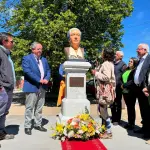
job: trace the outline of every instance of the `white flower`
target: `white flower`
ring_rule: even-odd
[[[69,130],[68,137],[69,138],[70,138],[74,136],[74,131],[72,129],[70,132]]]
[[[85,134],[87,135],[85,136],[90,137],[90,134],[88,133]]]
[[[65,137],[63,137],[62,136],[61,141],[65,141]]]
[[[79,130],[78,132],[79,134],[83,134],[84,133],[83,130]]]
[[[65,127],[63,133],[66,137],[67,135],[67,131]]]
[[[74,126],[74,125],[78,124],[74,121],[72,121],[70,125]]]
[[[88,122],[85,121],[81,121],[81,124],[86,125]]]
[[[99,130],[96,130],[96,133],[99,134],[100,134]]]

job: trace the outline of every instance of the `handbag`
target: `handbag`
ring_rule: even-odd
[[[110,105],[114,102],[115,96],[115,91],[114,87],[115,85],[113,84],[116,84],[111,81],[107,82],[101,81],[97,79],[95,82],[96,86],[96,99],[97,99],[99,104],[104,105]],[[112,70],[111,72],[111,79],[112,77]]]
[[[99,91],[100,89],[99,94],[100,94],[99,97],[99,104],[104,105],[110,105],[114,102],[115,96],[115,91],[113,87],[113,83],[109,82],[111,83],[100,83],[100,87]]]

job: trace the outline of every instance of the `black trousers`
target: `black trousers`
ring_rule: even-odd
[[[122,97],[122,90],[120,85],[118,86],[116,86],[116,97],[113,104],[112,104],[111,108],[112,118],[112,122],[120,122],[121,118],[122,108],[122,101],[121,103]]]
[[[150,135],[150,105],[148,101],[148,97],[146,97],[142,91],[143,88],[138,86],[135,87],[135,92],[138,99],[140,110],[142,120],[144,133]]]
[[[136,112],[135,111],[136,96],[134,92],[132,91],[128,92],[130,93],[123,93],[123,95],[127,108],[128,119],[128,123],[131,125],[135,125]]]

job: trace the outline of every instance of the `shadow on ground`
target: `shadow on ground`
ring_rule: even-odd
[[[136,124],[134,129],[134,130],[133,130],[127,130],[126,128],[127,134],[130,136],[136,137],[142,139],[144,138],[142,138],[143,134],[134,133],[134,131],[135,130],[137,130],[142,129],[138,126]],[[125,128],[124,126],[128,123],[127,122],[123,120],[122,119],[119,125],[123,128]]]
[[[58,95],[58,93],[52,93],[48,92],[46,93],[45,106],[52,107],[56,107]],[[19,93],[14,93],[13,98],[13,103],[20,104],[20,105],[24,105],[25,103],[25,93],[21,92]],[[90,104],[97,104],[97,102],[94,97],[91,96],[93,95],[87,95],[88,100],[92,103]]]
[[[7,127],[5,128],[8,134],[10,134],[17,135],[19,131],[19,125],[7,125],[9,126],[5,126]]]

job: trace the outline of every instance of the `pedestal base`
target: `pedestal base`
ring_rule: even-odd
[[[66,123],[67,119],[68,121],[69,119],[81,114],[86,113],[90,114],[90,101],[86,99],[68,99],[64,98],[62,102],[61,112],[58,116],[57,121],[59,123]]]

